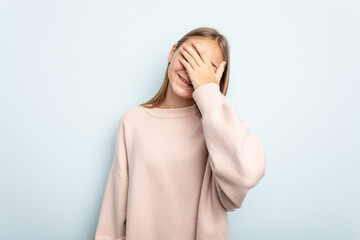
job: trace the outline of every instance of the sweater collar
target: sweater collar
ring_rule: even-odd
[[[195,102],[194,104],[186,107],[176,108],[169,108],[165,109],[156,107],[154,108],[147,108],[143,106],[140,106],[143,110],[149,114],[154,117],[163,118],[179,118],[191,116],[197,113],[201,113],[200,112]]]

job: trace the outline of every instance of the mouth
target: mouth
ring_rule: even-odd
[[[189,81],[182,77],[178,74],[179,78],[180,76],[181,81],[188,85],[189,86],[193,87],[192,83],[190,82],[192,81]]]

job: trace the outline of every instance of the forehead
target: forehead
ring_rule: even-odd
[[[205,38],[199,37],[190,37],[192,38],[186,40],[185,43],[195,48],[195,46],[191,44],[193,40],[196,40],[202,48],[206,53],[206,54],[210,60],[211,61],[218,67],[218,66],[223,60],[221,49],[216,41]]]

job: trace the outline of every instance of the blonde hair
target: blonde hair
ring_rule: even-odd
[[[175,51],[181,46],[183,42],[187,41],[190,37],[204,37],[217,42],[222,52],[223,57],[223,61],[226,61],[226,65],[219,85],[221,93],[225,96],[228,88],[229,80],[229,72],[230,68],[229,66],[230,62],[229,49],[229,45],[226,37],[219,33],[216,29],[207,27],[201,27],[193,30],[189,32],[185,35],[178,41],[176,46]],[[146,102],[139,105],[144,107],[151,108],[157,107],[165,100],[165,96],[169,85],[168,70],[170,63],[169,61],[166,70],[164,80],[160,88],[157,93],[153,98]],[[150,106],[144,106],[148,104]]]

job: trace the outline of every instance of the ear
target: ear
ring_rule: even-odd
[[[176,42],[171,49],[168,56],[168,62],[170,63],[173,57],[175,50],[175,49],[177,45]]]

